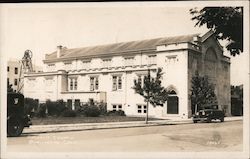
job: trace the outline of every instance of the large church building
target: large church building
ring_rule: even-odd
[[[70,49],[62,46],[58,46],[56,51],[45,55],[43,72],[35,73],[26,73],[24,79],[24,96],[37,99],[41,102],[48,100],[56,101],[62,99],[73,109],[90,99],[99,102],[106,102],[108,110],[124,110],[127,116],[144,116],[146,112],[146,104],[143,98],[132,89],[135,79],[139,79],[143,81],[144,76],[146,76],[149,70],[153,77],[156,73],[158,68],[162,68],[162,84],[170,93],[167,102],[162,106],[153,107],[149,105],[149,116],[163,118],[181,118],[186,119],[192,116],[192,111],[190,98],[191,88],[191,80],[197,70],[200,75],[207,75],[209,79],[215,86],[215,91],[220,108],[224,110],[227,116],[231,114],[230,95],[230,59],[223,54],[223,49],[214,36],[212,30],[203,35],[198,34],[178,36],[127,42]]]

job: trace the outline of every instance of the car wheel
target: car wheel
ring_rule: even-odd
[[[7,132],[8,136],[15,137],[20,136],[24,128],[24,125],[21,119],[16,118],[12,118],[8,120],[7,125]]]
[[[224,117],[219,120],[222,122],[224,122]]]

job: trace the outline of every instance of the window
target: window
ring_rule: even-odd
[[[9,78],[7,78],[7,86],[9,86]]]
[[[156,55],[149,55],[148,58],[148,63],[149,65],[154,64],[156,64]]]
[[[74,89],[75,90],[77,90],[77,80],[75,78]]]
[[[15,74],[18,74],[18,69],[19,68],[15,67]]]
[[[125,60],[125,66],[132,66],[134,63],[134,57],[126,57]]]
[[[73,90],[73,79],[70,79],[70,90]]]
[[[144,85],[144,80],[146,76],[147,75],[138,75],[138,82],[142,83],[141,84],[141,87],[145,86]]]
[[[112,107],[113,109],[111,110],[116,111],[122,110],[122,104],[113,104]]]
[[[113,86],[112,84],[112,89],[113,91],[122,89],[122,76],[113,76],[112,80]]]
[[[90,77],[90,90],[92,91],[100,89],[99,88],[99,81],[98,77]]]
[[[77,87],[78,83],[77,82],[77,78],[69,78],[69,90],[77,90]]]
[[[9,72],[9,65],[7,68],[7,72]]]
[[[122,80],[120,75],[118,78],[118,89],[122,89]]]
[[[95,90],[98,90],[99,86],[99,82],[98,78],[95,78]]]
[[[111,67],[111,59],[103,59],[103,66],[104,68],[108,68]]]
[[[147,106],[142,104],[138,104],[140,105],[137,105],[137,111],[139,114],[144,113],[144,114],[147,113]]]
[[[14,79],[14,85],[16,86],[18,82],[18,80],[16,79]]]

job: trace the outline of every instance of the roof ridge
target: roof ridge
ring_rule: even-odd
[[[59,58],[63,58],[78,57],[83,55],[86,56],[95,55],[110,54],[122,52],[131,52],[140,50],[151,49],[157,46],[157,45],[170,44],[177,43],[188,42],[193,40],[193,37],[201,35],[199,34],[201,33],[197,33],[195,34],[190,34],[174,36],[170,36],[160,37],[148,39],[137,40],[129,41],[125,41],[117,43],[113,43],[85,46],[84,47],[72,48],[63,49],[64,54]],[[56,51],[54,51],[46,56],[45,60],[56,59],[57,59],[56,55]]]
[[[127,43],[132,42],[130,43],[135,42],[140,42],[149,40],[153,40],[167,38],[174,38],[188,36],[196,36],[201,34],[199,33],[195,33],[193,34],[189,34],[174,36],[167,36],[155,38],[147,39],[138,40],[128,41],[124,41],[116,43],[98,44],[100,45],[91,45],[82,47],[72,48],[69,49],[79,49],[91,47],[104,46],[116,44],[120,44]],[[69,50],[68,47],[67,50]]]

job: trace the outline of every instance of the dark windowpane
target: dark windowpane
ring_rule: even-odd
[[[14,85],[17,85],[17,79],[14,80]]]
[[[18,69],[19,68],[15,67],[15,74],[18,74]]]

